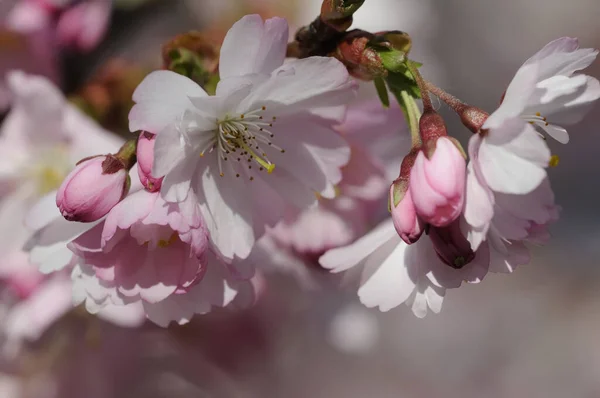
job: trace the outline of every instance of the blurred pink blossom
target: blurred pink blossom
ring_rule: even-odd
[[[112,5],[112,0],[86,0],[81,2],[72,0],[66,1],[24,0],[19,0],[8,14],[5,23],[8,28],[16,32],[27,35],[34,34],[44,30],[55,42],[58,47],[86,52],[91,50],[97,46],[107,31]]]

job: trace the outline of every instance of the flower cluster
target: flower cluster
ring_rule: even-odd
[[[319,260],[323,266],[337,272],[360,267],[359,297],[365,305],[386,311],[405,302],[419,318],[425,316],[428,310],[439,312],[447,289],[456,288],[464,282],[475,283],[481,281],[488,272],[512,272],[517,266],[530,262],[527,243],[542,244],[548,239],[548,225],[557,220],[559,211],[547,175],[547,167],[555,162],[545,141],[545,133],[565,144],[568,140],[567,132],[561,125],[579,121],[593,102],[600,97],[600,85],[597,79],[576,72],[589,66],[597,56],[597,50],[579,48],[577,39],[563,38],[550,43],[528,60],[519,70],[503,96],[501,106],[490,115],[464,103],[435,87],[430,90],[456,110],[465,125],[474,132],[468,147],[469,163],[465,162],[466,155],[456,140],[448,136],[442,118],[426,104],[420,123],[419,137],[414,141],[413,149],[403,160],[400,175],[391,187],[390,200],[392,219],[384,222],[371,232],[351,245],[329,251]]]
[[[5,125],[6,171],[21,161],[33,185],[22,193],[33,206],[26,219],[34,233],[21,238],[32,263],[44,274],[0,273],[17,293],[27,296],[42,282],[57,279],[70,285],[73,303],[120,324],[137,325],[145,318],[165,328],[172,322],[182,324],[217,307],[243,307],[253,304],[262,291],[262,276],[273,269],[291,272],[305,282],[314,282],[310,270],[348,271],[345,280],[357,279],[360,302],[386,311],[405,302],[418,317],[440,311],[446,290],[483,280],[488,272],[509,272],[530,261],[527,245],[546,242],[549,224],[557,220],[559,211],[545,170],[557,160],[550,155],[546,134],[566,144],[568,136],[562,125],[577,122],[600,94],[599,81],[578,72],[591,64],[598,52],[579,48],[576,39],[562,38],[547,45],[520,68],[492,115],[466,104],[423,79],[417,63],[408,59],[411,38],[401,32],[345,32],[357,7],[331,1],[322,11],[330,17],[301,30],[290,47],[287,21],[250,15],[236,22],[225,37],[219,53],[218,76],[200,67],[203,59],[188,48],[165,50],[167,68],[148,74],[135,91],[129,117],[130,140],[74,153],[79,163],[63,165],[64,156],[53,156],[53,163],[36,165],[43,156],[15,159],[10,145],[27,147],[29,134],[37,133],[44,118],[48,151],[69,151],[82,136],[72,134],[72,118],[80,131],[99,129],[70,106],[47,80],[16,73],[9,79],[18,99]],[[450,105],[473,134],[465,151],[458,140],[449,134],[444,119],[432,107],[430,93]],[[352,103],[359,85],[352,77],[375,81],[381,102]],[[388,198],[390,212],[381,223],[380,204]],[[312,40],[322,32],[328,37],[315,44]],[[300,54],[298,59],[285,59],[289,54]],[[347,40],[331,44],[347,33]],[[169,45],[187,43],[185,37]]]

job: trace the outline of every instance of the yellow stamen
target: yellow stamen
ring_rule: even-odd
[[[559,165],[559,162],[560,160],[558,155],[552,155],[549,162],[549,166],[551,167],[555,167]]]

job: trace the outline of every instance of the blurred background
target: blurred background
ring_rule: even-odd
[[[490,275],[480,284],[449,291],[441,314],[418,319],[404,305],[385,314],[363,308],[352,293],[336,291],[324,273],[315,272],[327,288],[305,293],[293,278],[274,274],[265,294],[255,307],[238,313],[224,311],[196,317],[189,325],[164,330],[148,323],[139,329],[122,329],[74,310],[50,327],[38,340],[26,343],[17,356],[0,360],[0,398],[219,397],[440,397],[451,398],[490,397],[600,397],[600,210],[599,124],[600,106],[595,108],[582,123],[569,129],[572,141],[567,145],[549,142],[561,164],[549,171],[558,202],[563,206],[561,220],[553,226],[551,245],[534,249],[534,261],[509,275]],[[15,67],[51,77],[75,102],[83,103],[105,126],[118,133],[128,109],[132,89],[147,71],[161,67],[161,45],[181,32],[206,29],[220,36],[242,15],[256,12],[287,17],[294,30],[317,17],[320,0],[183,0],[115,1],[107,15],[95,14],[104,28],[93,45],[66,39],[59,51],[49,51],[47,31],[24,35],[5,21],[19,1],[0,0],[0,75]],[[412,34],[414,59],[424,63],[423,75],[463,100],[492,112],[501,95],[522,62],[548,42],[562,36],[578,36],[582,47],[600,47],[599,0],[368,0],[355,16],[355,27],[371,30],[398,29]],[[451,130],[466,142],[468,134],[455,117],[439,104]],[[0,87],[0,109],[8,109],[9,94]],[[600,61],[585,72],[600,78]],[[363,96],[374,95],[367,88]]]

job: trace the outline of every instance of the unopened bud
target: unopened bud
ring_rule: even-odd
[[[376,33],[376,36],[381,37],[385,42],[389,43],[391,48],[402,52],[408,54],[412,47],[412,40],[409,34],[401,31],[386,31],[382,32]]]
[[[349,35],[343,42],[339,43],[334,56],[344,64],[352,76],[358,79],[369,81],[379,77],[385,77],[388,73],[377,50],[369,44],[372,37],[365,32],[358,32],[354,35]]]
[[[104,216],[125,197],[129,190],[130,182],[126,165],[114,155],[107,155],[90,158],[82,161],[76,167],[64,180],[57,193],[56,203],[63,217],[69,221],[92,222],[97,220]]]
[[[462,233],[460,229],[460,224],[458,220],[443,228],[431,226],[427,232],[432,242],[438,257],[446,264],[456,269],[461,269],[475,258],[475,254],[466,238]]]
[[[365,0],[324,0],[322,4],[321,11],[320,15],[322,20],[326,22],[334,20],[338,20],[350,17],[362,6]]]
[[[141,182],[148,191],[153,192],[160,190],[163,178],[164,177],[157,178],[152,175],[151,171],[153,166],[154,156],[155,135],[147,132],[142,132],[139,137],[137,147],[137,164],[139,177]]]
[[[435,226],[442,227],[448,225],[459,217],[463,209],[465,193],[466,173],[466,161],[464,156],[450,137],[442,136],[433,141],[429,140],[428,153],[422,151],[418,154],[410,176],[410,188],[413,201],[418,215],[426,222]]]
[[[390,186],[390,205],[392,218],[395,229],[402,240],[409,244],[416,242],[420,237],[423,231],[423,223],[417,215],[412,199],[409,188],[409,183],[405,180],[397,180]]]

